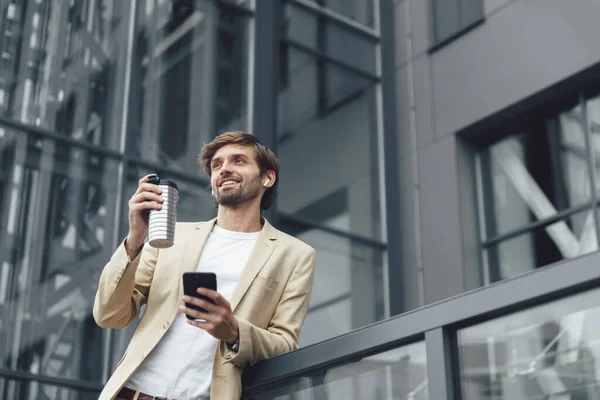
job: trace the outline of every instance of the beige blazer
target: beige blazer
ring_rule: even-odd
[[[299,336],[308,308],[314,272],[315,252],[312,247],[276,229],[265,221],[230,303],[239,324],[240,344],[238,353],[230,352],[223,342],[218,343],[213,367],[211,393],[211,399],[239,399],[242,391],[241,374],[245,368],[257,362],[298,348]],[[184,272],[196,270],[203,246],[217,219],[206,222],[177,224],[173,248],[157,250],[146,244],[136,260],[130,261],[122,243],[103,270],[95,300],[93,314],[98,325],[105,328],[123,328],[136,319],[143,304],[147,305],[144,315],[115,371],[106,384],[100,396],[101,400],[113,399],[160,340],[176,317],[183,293],[182,276]]]

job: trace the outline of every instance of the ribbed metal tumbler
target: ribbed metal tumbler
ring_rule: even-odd
[[[161,210],[151,210],[149,218],[149,244],[155,248],[170,248],[174,243],[175,228],[177,219],[177,205],[179,197],[178,188],[175,182],[161,179],[157,177],[153,179],[149,179],[152,183],[156,183],[162,190],[161,196],[164,200]]]

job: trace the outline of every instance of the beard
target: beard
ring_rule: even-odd
[[[253,180],[246,186],[239,187],[235,189],[229,189],[222,192],[216,191],[214,197],[215,206],[221,205],[224,206],[237,206],[254,200],[260,193],[260,176]]]

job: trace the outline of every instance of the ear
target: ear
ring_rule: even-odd
[[[263,187],[268,188],[272,187],[274,184],[276,180],[276,175],[274,171],[270,170],[265,173],[265,176],[263,180]]]

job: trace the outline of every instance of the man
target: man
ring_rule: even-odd
[[[148,182],[147,176],[141,179],[137,190],[129,202],[129,234],[102,271],[94,306],[94,319],[103,328],[122,328],[136,319],[143,304],[147,305],[144,315],[125,353],[101,394],[100,399],[148,399],[154,397],[182,400],[197,399],[239,399],[241,394],[241,374],[245,368],[259,361],[296,349],[309,303],[315,264],[315,250],[303,242],[275,229],[260,214],[261,209],[269,209],[275,195],[280,164],[275,155],[253,136],[242,132],[229,132],[221,135],[201,150],[200,162],[210,181],[214,199],[218,206],[217,219],[198,223],[177,223],[173,247],[159,250],[143,243],[148,231],[148,214],[151,209],[161,210],[160,188]],[[198,289],[199,293],[213,299],[215,304],[183,296],[182,274],[189,271],[215,272],[217,276],[217,291]],[[186,308],[183,302],[189,302],[205,309],[205,314]]]

